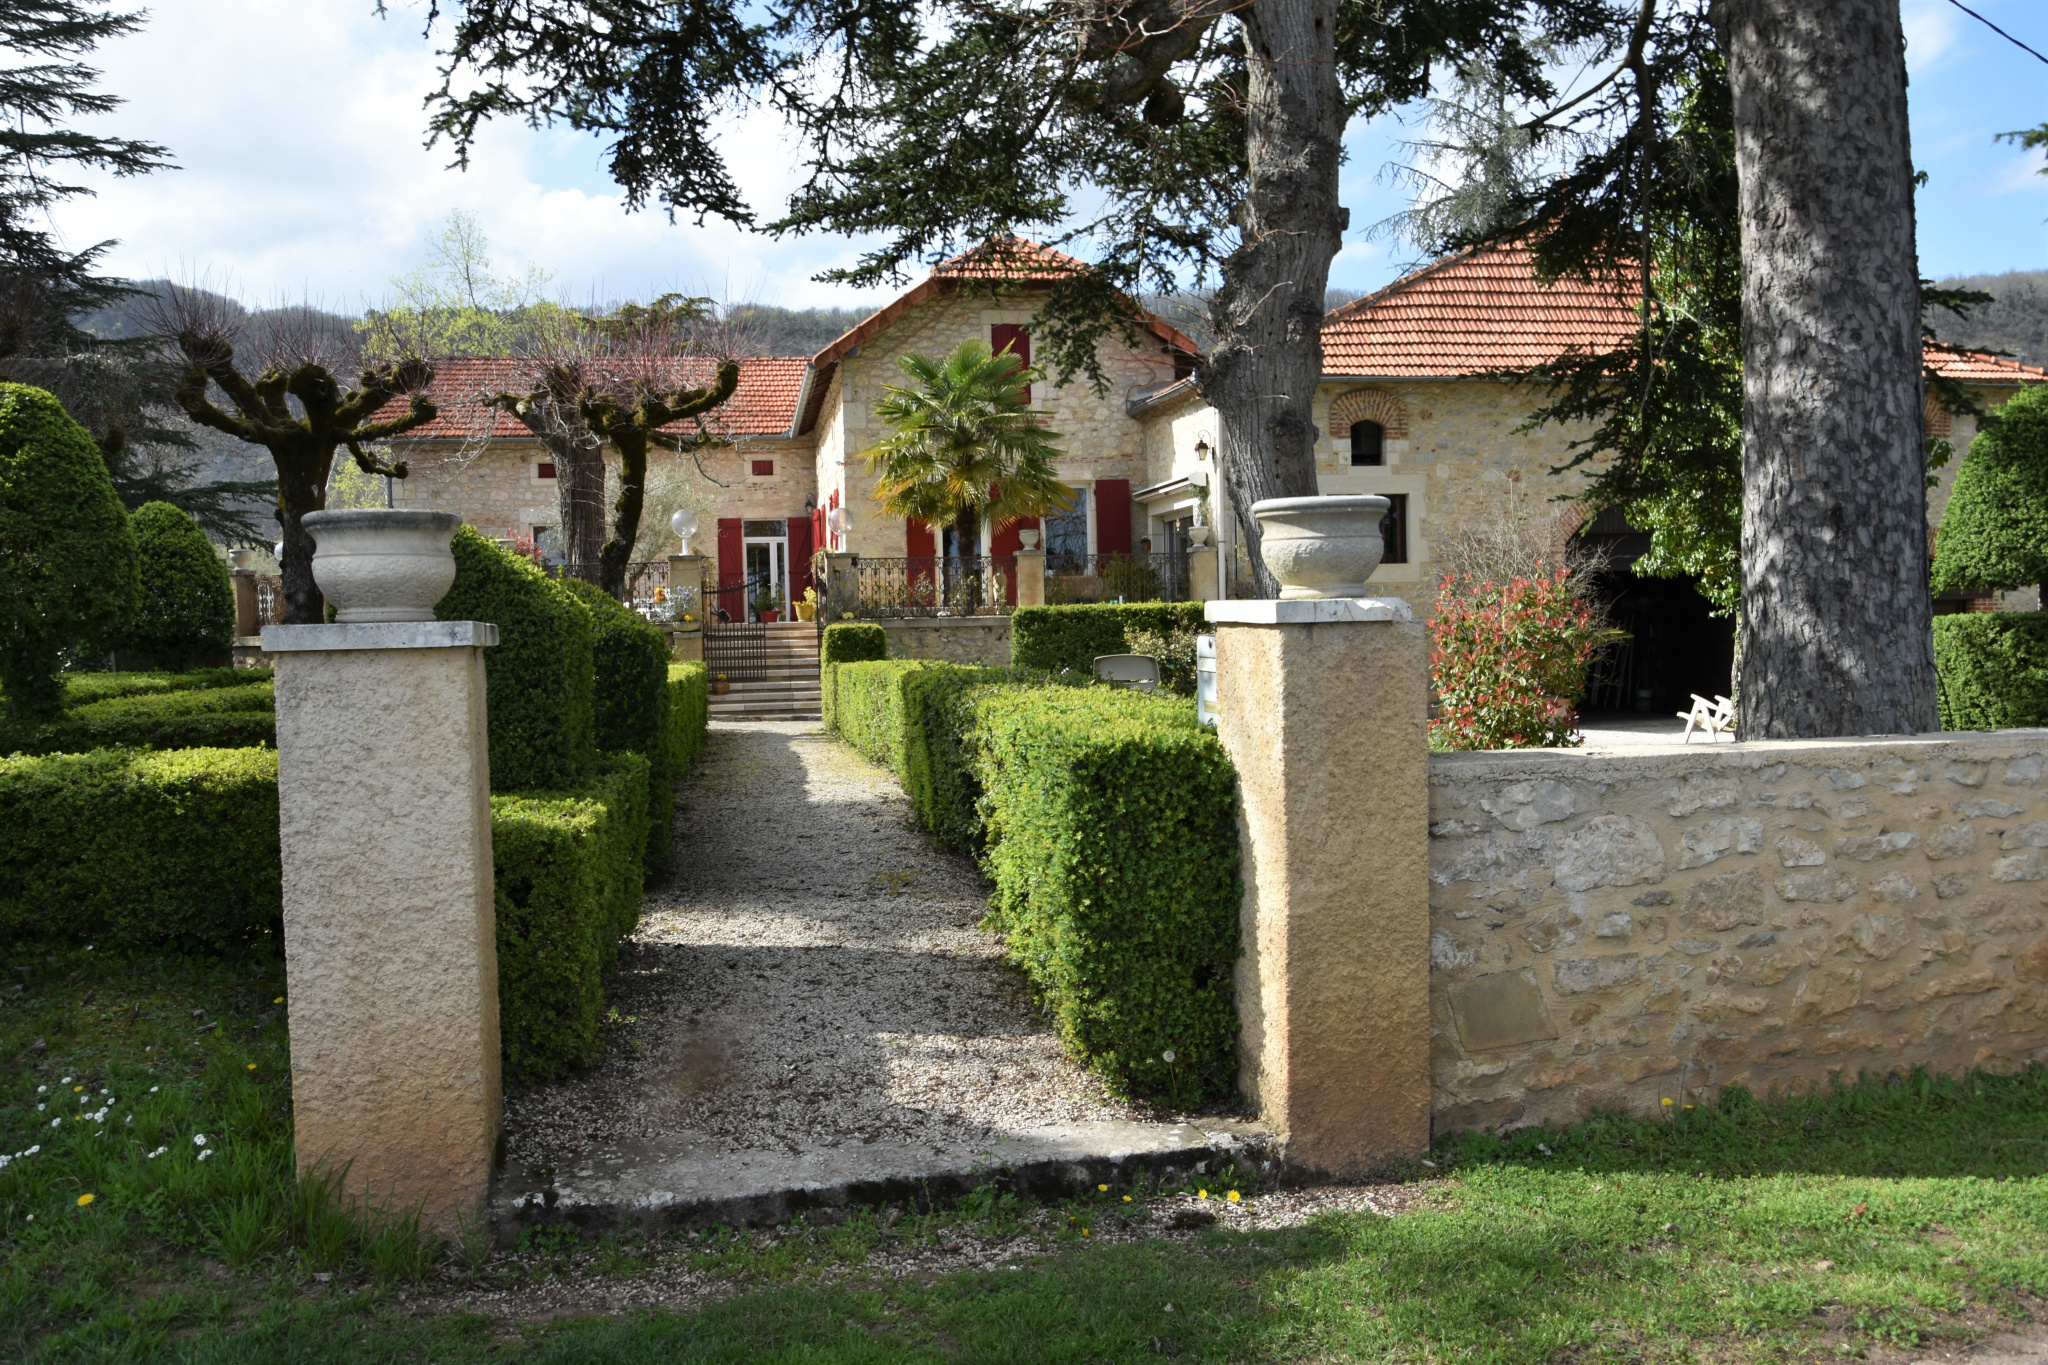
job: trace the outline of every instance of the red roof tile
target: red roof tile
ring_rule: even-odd
[[[1544,287],[1536,282],[1526,247],[1510,244],[1476,249],[1438,261],[1326,315],[1322,332],[1325,375],[1352,377],[1449,377],[1524,370],[1577,350],[1594,352],[1611,349],[1635,331],[1637,292],[1632,281],[1590,283],[1565,279]],[[1929,349],[1926,362],[1945,376],[1973,385],[2004,386],[2048,380],[2048,370],[1974,352],[1961,355]]]
[[[396,439],[400,441],[473,439],[487,434],[491,439],[531,438],[529,430],[514,417],[482,402],[486,395],[531,386],[528,363],[513,357],[454,358],[441,363],[427,393],[440,411],[435,420]],[[740,376],[733,396],[707,416],[706,425],[717,434],[734,437],[784,436],[793,426],[808,358],[796,357],[747,357],[740,360]],[[678,361],[673,382],[692,385],[711,382],[716,361],[693,357]],[[378,414],[382,420],[404,413],[405,402],[395,401]]]

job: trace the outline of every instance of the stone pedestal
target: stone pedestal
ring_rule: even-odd
[[[859,591],[855,567],[855,554],[847,551],[827,551],[826,556],[826,582],[822,590],[827,605],[835,617],[845,614],[858,604]]]
[[[1190,600],[1204,603],[1221,598],[1218,571],[1218,553],[1214,546],[1191,547],[1187,555],[1188,565]]]
[[[1427,846],[1428,841],[1427,648],[1425,629],[1401,600],[1326,599],[1294,601],[1214,601],[1205,610],[1215,627],[1219,735],[1240,777],[1244,956],[1237,966],[1241,1088],[1279,1139],[1286,1164],[1300,1173],[1360,1175],[1391,1155],[1425,1153],[1431,1135]]]
[[[317,1166],[341,1174],[347,1195],[393,1211],[420,1208],[425,1225],[448,1237],[483,1207],[502,1118],[484,651],[498,639],[489,623],[412,621],[267,627],[262,642],[275,663],[284,921],[297,1168],[302,1175]]]
[[[234,635],[239,639],[257,636],[261,628],[257,576],[253,569],[235,568],[230,571],[235,613]]]
[[[705,575],[706,557],[699,554],[680,554],[668,556],[668,590],[670,604],[679,611],[686,610],[696,618],[695,623],[701,628],[708,605],[703,592]],[[687,605],[677,601],[677,588],[697,589],[695,596]]]
[[[1045,553],[1040,549],[1021,549],[1016,552],[1016,587],[1015,606],[1020,607],[1045,605]]]

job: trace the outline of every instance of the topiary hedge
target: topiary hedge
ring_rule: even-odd
[[[883,627],[874,624],[846,622],[829,625],[823,633],[820,649],[821,693],[821,714],[824,725],[829,729],[833,727],[836,699],[832,683],[833,673],[831,665],[838,663],[881,661],[887,659],[887,635]]]
[[[664,869],[670,860],[674,806],[674,785],[681,775],[668,674],[667,638],[649,622],[592,583],[565,577],[559,583],[589,610],[592,628],[594,675],[594,729],[596,745],[603,752],[636,752],[649,760],[648,838],[644,857],[651,872]]]
[[[936,663],[904,675],[893,694],[901,702],[902,766],[898,771],[919,823],[934,834],[942,846],[965,853],[979,852],[984,838],[983,820],[978,805],[982,792],[977,766],[977,707],[998,692],[1063,685],[1062,680],[1034,670]],[[1076,677],[1068,686],[1087,686],[1088,679]]]
[[[870,761],[889,768],[901,777],[905,773],[907,760],[904,746],[905,704],[901,689],[906,676],[938,665],[928,660],[898,660],[835,664],[821,670],[828,679],[824,690],[837,698],[829,726]]]
[[[123,668],[182,670],[222,667],[229,662],[233,640],[234,600],[229,572],[192,516],[171,504],[159,501],[144,504],[129,518],[144,571],[141,575],[133,613],[114,639],[114,651]]]
[[[675,734],[675,768],[679,774],[687,770],[701,756],[708,722],[709,675],[707,666],[701,662],[681,662],[668,665],[668,684],[671,695],[671,719]]]
[[[637,922],[642,887],[649,763],[637,753],[602,756],[591,781],[574,790],[495,795],[492,807],[500,1024],[505,1062],[512,1076],[526,1083],[552,1079],[597,1061],[603,1050],[604,977],[616,960],[618,942]]]
[[[1944,615],[1934,619],[1934,649],[1938,675],[1942,729],[1951,730],[2048,727],[2048,611],[2021,613],[1976,613]]]
[[[243,672],[240,686],[110,696],[66,709],[56,720],[41,724],[16,725],[0,719],[0,754],[82,753],[115,746],[156,749],[275,747],[274,688],[267,675]]]
[[[238,687],[270,679],[268,670],[217,668],[185,672],[131,671],[68,674],[63,677],[66,706],[77,706],[113,697],[150,695],[228,687]]]
[[[1168,1095],[1182,1104],[1228,1087],[1234,1077],[1236,1033],[1232,972],[1240,950],[1234,770],[1213,732],[1198,724],[1192,703],[1105,687],[995,691],[973,704],[989,848],[983,865],[996,884],[990,920],[1008,936],[1008,948],[1054,1016],[1067,1047],[1124,1094]]]
[[[84,939],[98,945],[193,944],[221,948],[273,933],[282,915],[276,753],[270,749],[196,749],[156,753],[112,750],[0,761],[0,938],[46,935]]]
[[[1057,673],[1066,668],[1082,674],[1090,672],[1094,658],[1104,655],[1131,652],[1125,632],[1132,627],[1170,638],[1174,633],[1206,630],[1203,603],[1128,603],[1124,604],[1084,604],[1019,608],[1012,614],[1012,664]]]
[[[499,626],[499,644],[485,651],[491,780],[494,791],[575,789],[591,774],[596,753],[592,630],[589,610],[528,560],[502,550],[465,525],[456,531],[452,547],[457,566],[456,582],[436,608],[437,619],[489,621]]]

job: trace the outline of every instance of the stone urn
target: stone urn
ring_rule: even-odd
[[[376,509],[313,511],[301,523],[316,542],[312,565],[316,586],[337,609],[336,622],[346,624],[434,620],[434,608],[452,585],[457,574],[449,543],[462,518],[451,512]]]
[[[1193,548],[1201,549],[1209,546],[1213,533],[1211,528],[1204,526],[1194,526],[1189,528],[1187,534],[1189,543]]]
[[[1034,552],[1038,549],[1041,531],[1037,528],[1026,527],[1019,529],[1020,550],[1027,552]]]
[[[230,549],[229,556],[230,565],[233,570],[254,572],[255,566],[255,551],[248,548]]]
[[[1366,581],[1380,563],[1384,550],[1381,523],[1391,505],[1389,498],[1370,495],[1340,495],[1270,499],[1254,503],[1251,510],[1261,527],[1263,560],[1281,584],[1281,600],[1363,597]]]

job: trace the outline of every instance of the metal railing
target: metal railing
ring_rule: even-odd
[[[765,576],[723,583],[705,592],[704,660],[714,682],[722,677],[727,682],[763,681],[767,676],[767,626],[750,618],[750,598],[766,584]]]
[[[668,564],[665,560],[647,561],[627,564],[624,600],[628,605],[644,608],[652,607],[657,589],[665,592],[668,586]],[[575,577],[593,583],[601,581],[600,566],[596,563],[579,563],[557,562],[545,566],[549,575],[556,578]]]
[[[256,574],[255,578],[258,626],[283,624],[286,612],[286,602],[282,586],[282,575],[268,574]]]
[[[1046,580],[1045,599],[1049,605],[1116,601],[1133,602],[1186,600],[1189,595],[1188,562],[1184,554],[1157,552],[1149,554],[1048,554],[1045,563]]]
[[[1014,609],[1016,600],[1016,559],[1010,556],[965,558],[940,556],[885,558],[861,557],[851,567],[851,582],[830,584],[828,602],[834,616],[867,619],[925,617],[1007,615]]]

